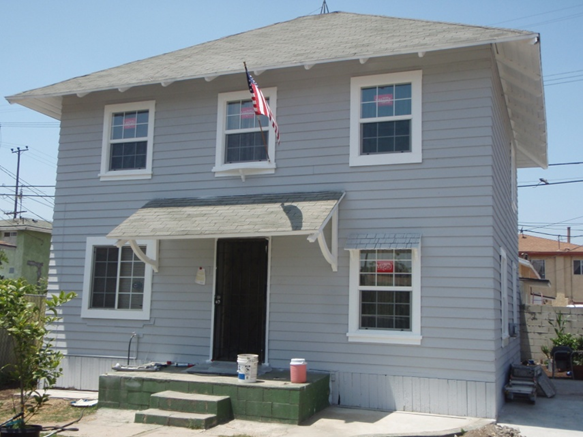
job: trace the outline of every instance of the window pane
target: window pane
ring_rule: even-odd
[[[395,114],[396,116],[405,115],[410,115],[411,113],[411,101],[409,100],[397,100],[395,103]]]
[[[376,285],[376,277],[373,273],[372,275],[366,274],[362,274],[364,275],[360,275],[360,285],[366,285],[364,286],[372,285]]]
[[[573,265],[573,270],[575,275],[579,275],[583,274],[582,271],[581,266],[582,268],[582,261],[580,260],[574,260]]]
[[[147,147],[147,142],[143,141],[144,142],[136,142],[116,143],[111,145],[111,151],[110,170],[140,169],[145,167]]]
[[[402,292],[363,290],[361,293],[360,318],[361,328],[369,329],[373,328],[380,329],[386,329],[411,330],[411,306],[408,301],[410,298],[410,292]]]
[[[376,113],[376,104],[374,103],[363,103],[361,107],[361,118],[374,118],[377,116]]]
[[[376,101],[377,91],[377,87],[372,87],[368,88],[362,88],[361,93],[361,102],[364,103],[369,102],[373,103]]]
[[[248,132],[250,133],[230,134],[226,135],[226,163],[257,161],[265,161],[267,156],[265,146],[261,132]],[[264,131],[265,141],[268,142],[269,131]]]
[[[406,151],[410,151],[410,120],[404,120],[395,122],[361,123],[361,154],[390,153],[401,152]]]
[[[411,84],[398,84],[400,85],[395,85],[395,98],[398,99],[409,99],[412,97],[411,92]]]

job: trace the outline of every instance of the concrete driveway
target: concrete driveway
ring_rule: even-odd
[[[505,404],[498,419],[499,424],[518,428],[525,437],[583,437],[583,381],[579,381],[564,379],[553,379],[552,381],[557,390],[557,394],[554,398],[538,397],[535,405],[518,400]]]

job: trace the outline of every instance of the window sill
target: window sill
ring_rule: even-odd
[[[250,175],[274,174],[276,166],[275,163],[261,162],[252,162],[248,163],[225,164],[213,167],[212,171],[215,173],[215,177],[220,177],[239,176],[243,177]]]
[[[409,332],[385,331],[360,330],[355,332],[349,332],[346,334],[349,342],[371,343],[384,344],[421,345],[422,335]]]
[[[93,319],[126,320],[150,320],[150,314],[144,310],[118,310],[112,309],[108,310],[94,309],[87,309],[82,311],[81,318]]]
[[[147,170],[131,171],[126,170],[124,171],[114,171],[103,173],[101,173],[98,175],[101,181],[108,181],[131,180],[135,180],[152,179],[152,172]]]
[[[422,158],[421,153],[415,151],[411,152],[393,153],[386,154],[354,155],[350,155],[349,165],[350,167],[361,166],[390,165],[422,163]]]

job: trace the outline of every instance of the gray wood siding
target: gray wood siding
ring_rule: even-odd
[[[217,93],[246,89],[244,76],[222,76],[208,83],[203,80],[177,82],[167,87],[149,86],[64,99],[55,206],[51,289],[82,291],[86,236],[103,236],[149,200],[157,198],[323,190],[342,190],[347,193],[339,209],[339,269],[335,274],[322,256],[317,244],[310,244],[305,237],[273,237],[270,279],[269,363],[276,367],[286,367],[293,356],[306,357],[310,368],[338,372],[334,389],[344,405],[440,412],[436,396],[458,396],[465,405],[483,402],[486,410],[453,408],[448,415],[467,411],[493,418],[497,406],[486,400],[500,380],[502,368],[495,363],[501,353],[498,247],[504,244],[511,260],[516,250],[510,238],[516,238],[515,220],[508,208],[509,161],[508,129],[488,47],[372,60],[362,65],[356,62],[268,71],[255,78],[263,88],[278,86],[277,115],[282,141],[276,152],[277,171],[273,175],[251,176],[246,179],[215,177],[211,170],[215,161]],[[139,332],[137,357],[140,361],[159,360],[201,361],[209,358],[212,311],[214,240],[161,241],[159,273],[154,274],[151,321],[80,319],[80,297],[66,307],[58,344],[69,355],[125,357],[131,331]],[[370,231],[393,233],[422,233],[422,345],[415,346],[348,343],[348,252],[342,249],[349,233]],[[423,69],[423,163],[417,164],[349,168],[349,100],[350,76]],[[156,100],[156,114],[152,180],[99,181],[104,105],[145,100]],[[388,384],[396,393],[370,392],[366,401],[348,386],[372,390]],[[206,286],[193,284],[197,266],[208,267]],[[412,397],[410,390],[428,388],[433,394],[429,401]]]
[[[507,267],[507,284],[499,284],[496,296],[499,301],[497,306],[500,312],[500,321],[502,309],[501,293],[507,293],[508,322],[513,323],[513,279],[512,262],[517,266],[514,275],[518,275],[518,229],[517,214],[514,209],[519,205],[513,205],[513,196],[517,199],[516,193],[511,192],[516,187],[511,183],[515,175],[511,160],[511,129],[507,111],[502,95],[502,86],[496,75],[497,71],[493,68],[494,102],[493,106],[494,122],[493,130],[494,146],[493,160],[494,172],[494,211],[495,225],[493,230],[496,244],[506,250],[508,259]],[[503,387],[507,381],[510,365],[520,363],[520,335],[504,341],[499,337],[498,341],[496,367],[498,401],[500,406],[504,402],[502,392]],[[519,301],[520,295],[517,277],[515,281]],[[500,283],[500,265],[498,265],[497,279]],[[498,332],[502,331],[501,325]],[[495,257],[499,256],[499,252]]]

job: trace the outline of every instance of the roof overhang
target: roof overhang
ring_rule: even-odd
[[[151,259],[141,252],[135,240],[203,239],[264,237],[306,235],[309,242],[318,241],[325,258],[330,264],[334,272],[337,270],[337,235],[338,207],[344,192],[320,192],[208,197],[202,198],[158,199],[149,202],[125,220],[106,236],[118,240],[117,245],[129,243],[137,256],[157,271],[158,265],[157,260]],[[324,228],[332,220],[331,247],[327,244],[324,234]]]

